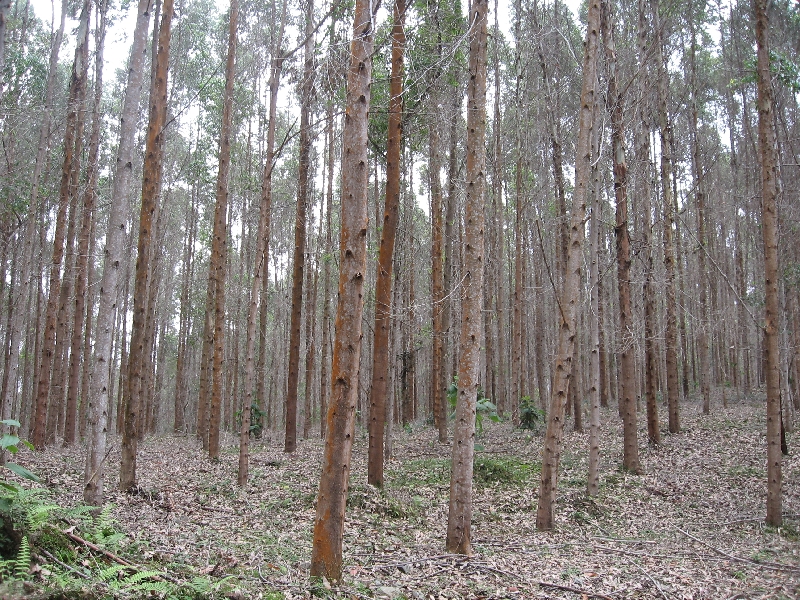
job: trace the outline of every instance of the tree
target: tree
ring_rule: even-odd
[[[480,353],[483,336],[483,320],[481,313],[483,306],[484,249],[484,197],[486,182],[486,151],[485,144],[486,122],[487,42],[488,0],[474,0],[469,11],[470,30],[469,75],[467,90],[466,195],[464,243],[463,252],[464,284],[461,329],[459,344],[458,391],[452,452],[452,463],[446,548],[448,552],[472,555],[471,540],[472,488],[476,409],[480,370]]]
[[[284,452],[295,452],[297,444],[297,415],[303,297],[303,287],[306,249],[307,207],[309,199],[311,138],[310,124],[314,85],[313,52],[313,0],[306,0],[305,28],[306,36],[304,47],[304,67],[300,90],[301,101],[297,206],[296,211],[292,279],[290,330],[285,426],[286,430]]]
[[[386,420],[386,400],[389,381],[389,335],[391,324],[392,300],[392,273],[395,239],[399,216],[401,167],[400,158],[403,140],[402,120],[403,116],[403,67],[405,44],[405,0],[394,0],[394,23],[392,31],[392,53],[390,87],[386,175],[386,193],[378,262],[376,269],[375,316],[372,383],[370,397],[368,482],[380,488],[383,484],[384,446],[384,432]]]
[[[556,356],[547,429],[545,437],[536,525],[538,530],[550,530],[553,526],[553,514],[563,433],[565,407],[571,382],[573,353],[576,340],[577,311],[580,289],[583,232],[589,181],[591,157],[592,122],[597,74],[598,39],[600,32],[600,0],[591,0],[588,8],[587,27],[583,65],[583,80],[579,113],[575,171],[575,188],[570,219],[570,236],[566,262],[567,266],[559,302],[558,350]]]
[[[753,0],[753,7],[756,21],[758,113],[758,140],[762,190],[761,223],[764,251],[765,307],[764,343],[766,358],[767,407],[767,499],[766,523],[777,528],[782,524],[782,507],[781,490],[782,482],[780,440],[781,436],[780,359],[778,339],[779,335],[780,317],[778,294],[779,273],[778,269],[777,200],[780,184],[774,115],[770,60],[768,0]]]
[[[339,259],[339,292],[335,325],[335,337],[331,373],[331,390],[327,416],[327,433],[314,527],[312,554],[310,573],[312,577],[325,577],[331,581],[340,581],[342,574],[342,541],[358,389],[358,368],[361,350],[364,276],[366,269],[366,250],[368,179],[367,143],[372,65],[374,7],[371,0],[356,0],[352,40],[350,46],[350,66],[347,77],[346,112],[343,135],[341,225]]]
[[[230,167],[234,81],[239,7],[238,0],[231,0],[229,19],[229,25],[222,121],[216,195],[216,200],[209,280],[214,279],[213,286],[215,294],[214,313],[212,389],[209,419],[208,445],[209,457],[213,460],[218,460],[223,380],[223,359],[225,344],[225,287],[227,267],[227,235],[228,183]]]
[[[678,374],[678,359],[677,354],[678,344],[677,323],[678,319],[675,292],[675,258],[673,225],[674,221],[672,179],[673,175],[672,156],[672,127],[667,110],[669,78],[664,51],[665,44],[659,10],[659,0],[653,0],[652,5],[655,50],[658,76],[657,91],[657,114],[661,144],[660,163],[660,174],[663,208],[663,250],[665,270],[664,296],[665,300],[665,340],[667,383],[667,401],[670,415],[669,426],[670,433],[676,433],[680,430],[678,409],[680,394]]]
[[[77,176],[82,145],[82,134],[84,119],[83,105],[85,97],[88,62],[89,10],[88,3],[84,2],[81,13],[79,29],[68,93],[68,111],[65,129],[64,146],[58,207],[54,232],[52,259],[50,266],[48,298],[45,316],[45,328],[39,363],[35,403],[35,411],[31,441],[38,450],[53,440],[48,439],[48,400],[51,396],[51,371],[56,358],[57,346],[56,331],[62,283],[61,270],[65,252],[65,240],[68,215],[67,211],[72,199],[77,196]],[[60,400],[53,394],[53,403],[60,407]]]
[[[167,72],[169,60],[172,18],[174,10],[174,0],[164,0],[158,35],[158,48],[150,95],[149,117],[144,161],[139,230],[133,299],[134,305],[127,379],[128,383],[128,395],[126,404],[122,445],[119,489],[125,491],[136,487],[136,462],[140,429],[140,417],[142,392],[144,356],[147,347],[145,334],[148,292],[148,279],[153,221],[157,206],[157,197],[163,170],[163,156],[167,109]]]
[[[624,93],[618,89],[616,48],[614,40],[614,23],[609,2],[604,2],[602,25],[608,75],[608,109],[611,114],[612,134],[612,152],[616,213],[615,234],[616,240],[619,299],[619,325],[623,336],[620,360],[620,411],[622,416],[624,441],[623,454],[623,467],[634,473],[639,472],[637,436],[637,420],[635,394],[634,331],[630,278],[631,257],[628,218],[628,179],[624,140]],[[657,443],[659,434],[656,401],[655,397],[647,397],[648,429],[652,443]]]

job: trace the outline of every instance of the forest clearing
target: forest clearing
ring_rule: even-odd
[[[295,453],[284,454],[281,437],[270,431],[252,447],[252,477],[243,490],[236,485],[237,447],[228,436],[217,463],[210,463],[193,440],[182,437],[149,437],[140,448],[140,481],[137,493],[109,492],[109,518],[124,536],[106,548],[150,570],[165,572],[184,583],[203,573],[213,582],[224,581],[219,598],[403,598],[412,599],[539,598],[788,599],[800,597],[800,471],[795,434],[787,437],[792,452],[786,459],[784,526],[775,528],[764,525],[764,425],[763,394],[702,415],[695,404],[684,406],[685,428],[681,434],[665,436],[660,446],[640,449],[644,475],[636,476],[620,471],[621,442],[619,419],[610,409],[603,413],[600,494],[593,499],[586,496],[588,435],[566,429],[555,530],[541,534],[535,529],[536,491],[542,448],[542,433],[513,428],[507,422],[488,424],[478,442],[486,449],[475,456],[474,556],[468,557],[444,553],[450,448],[436,442],[436,430],[416,424],[394,437],[394,457],[388,461],[385,489],[378,490],[366,484],[366,429],[357,432],[348,502],[344,552],[345,576],[340,587],[311,586],[308,569],[322,446],[320,439],[301,440]],[[67,507],[81,502],[83,447],[26,455],[26,465],[44,477],[50,500]],[[60,598],[56,581],[103,596],[105,589],[96,579],[93,587],[42,556],[35,587],[51,591],[38,597]],[[72,541],[77,554],[76,567],[97,574],[96,563],[114,563]],[[119,440],[113,440],[108,472],[113,479],[119,469]]]

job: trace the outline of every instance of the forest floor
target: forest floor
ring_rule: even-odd
[[[119,468],[119,439],[112,439],[107,479],[115,526],[127,536],[119,544],[119,554],[167,573],[199,573],[227,580],[236,590],[228,598],[303,598],[307,597],[441,599],[470,598],[614,598],[711,599],[800,598],[800,435],[787,435],[790,455],[783,460],[784,527],[765,527],[765,418],[763,396],[723,407],[716,401],[713,416],[702,416],[696,403],[682,405],[683,432],[664,436],[659,447],[647,447],[645,429],[639,435],[643,476],[621,472],[621,424],[612,409],[603,411],[600,494],[592,500],[586,496],[588,432],[575,433],[568,419],[559,483],[556,530],[543,534],[535,530],[535,512],[543,433],[513,429],[508,423],[488,423],[478,441],[484,450],[476,454],[473,529],[475,555],[469,558],[444,553],[449,487],[449,446],[439,445],[430,425],[394,431],[394,457],[387,462],[385,490],[377,491],[366,484],[366,430],[358,429],[354,449],[344,546],[345,578],[340,587],[308,583],[312,531],[323,444],[318,438],[301,441],[295,454],[284,454],[282,436],[274,432],[252,445],[250,484],[243,490],[236,486],[238,452],[235,438],[228,436],[219,463],[208,462],[194,438],[152,437],[139,446],[137,495],[113,491]],[[71,505],[80,502],[85,449],[52,449],[20,460],[44,479],[58,504]]]

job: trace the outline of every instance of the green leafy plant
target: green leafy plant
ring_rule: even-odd
[[[251,437],[257,439],[261,438],[263,431],[263,419],[267,412],[261,410],[257,402],[252,402],[250,409],[250,425],[249,432]],[[242,410],[238,410],[235,414],[237,425],[240,429],[241,425],[242,415]]]
[[[520,428],[530,430],[536,430],[545,422],[545,412],[536,406],[530,396],[523,396],[521,400],[519,408],[520,420]]]
[[[32,450],[34,446],[25,440],[21,440],[17,435],[10,433],[4,433],[0,439],[0,451],[4,452],[7,451],[14,455],[18,453],[21,445],[25,446]],[[40,482],[39,478],[29,470],[15,463],[8,462],[1,467],[12,472],[21,478],[36,482]],[[12,492],[18,492],[19,486],[5,481],[0,481],[0,485],[7,491]],[[16,428],[20,428],[20,424],[17,420],[8,419],[0,421],[0,424]]]
[[[483,419],[487,418],[494,422],[499,422],[500,418],[497,412],[497,407],[490,399],[486,397],[482,388],[478,385],[476,404],[476,431],[479,436],[483,433]],[[454,418],[458,394],[458,378],[456,375],[447,390],[447,397],[451,412],[450,418]]]

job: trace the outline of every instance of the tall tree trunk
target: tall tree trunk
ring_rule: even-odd
[[[340,581],[342,576],[342,547],[345,511],[355,422],[362,334],[363,286],[366,269],[366,234],[368,227],[368,159],[367,155],[368,133],[368,118],[372,65],[374,12],[371,0],[356,0],[347,84],[346,105],[341,172],[342,199],[339,262],[339,287],[332,366],[330,403],[327,414],[327,431],[314,528],[310,576],[315,577],[325,576],[329,581]]]
[[[639,473],[635,379],[635,352],[634,339],[635,335],[631,297],[630,270],[631,264],[628,207],[628,179],[625,149],[624,112],[624,94],[618,89],[617,76],[616,49],[614,39],[614,24],[611,4],[606,0],[603,11],[603,37],[606,55],[608,86],[608,98],[612,127],[612,149],[616,213],[615,234],[616,240],[619,299],[619,324],[622,337],[622,348],[620,359],[620,405],[623,422],[623,466],[627,471]],[[655,397],[647,397],[648,432],[651,443],[659,443],[658,415]]]
[[[335,162],[334,155],[335,141],[334,137],[335,127],[333,111],[333,103],[329,102],[327,109],[327,123],[326,127],[327,143],[327,183],[325,216],[326,220],[325,231],[325,249],[323,271],[323,311],[322,334],[322,350],[320,374],[320,437],[325,438],[325,416],[327,412],[329,368],[330,326],[330,265],[333,259],[332,220],[333,198],[333,179]]]
[[[782,483],[780,442],[781,420],[779,333],[780,320],[778,290],[779,273],[778,266],[777,198],[780,186],[774,120],[774,111],[770,64],[768,0],[753,0],[756,23],[758,85],[758,133],[762,191],[762,229],[764,249],[765,306],[764,342],[766,353],[767,406],[767,500],[766,523],[777,528],[782,524],[782,508],[781,487]]]
[[[558,304],[560,313],[558,348],[556,358],[542,465],[541,481],[536,519],[537,530],[551,530],[555,521],[553,517],[560,455],[563,437],[564,413],[571,379],[573,350],[576,341],[577,305],[579,300],[582,254],[581,250],[591,162],[592,119],[595,99],[595,88],[597,77],[597,59],[600,22],[600,0],[591,0],[588,9],[587,29],[583,67],[583,80],[579,116],[579,126],[576,150],[575,188],[570,223],[570,242],[567,259],[567,268],[560,300]]]
[[[171,32],[171,24],[174,7],[174,0],[164,0],[159,31],[155,74],[150,95],[150,106],[144,165],[135,279],[133,299],[134,304],[127,378],[128,382],[128,394],[126,404],[120,468],[120,490],[128,490],[136,486],[136,464],[139,436],[139,427],[142,393],[144,354],[147,350],[145,336],[149,263],[150,259],[153,219],[157,206],[157,195],[163,171],[163,155],[167,108],[167,77]]]
[[[386,194],[376,277],[374,341],[373,346],[373,368],[370,401],[368,484],[379,487],[383,486],[384,472],[384,431],[386,419],[386,403],[389,369],[389,336],[391,324],[392,301],[392,270],[396,232],[399,218],[402,136],[404,55],[405,45],[405,0],[395,0],[392,36],[392,64],[391,68],[386,172]],[[409,276],[413,278],[413,271],[409,271]]]
[[[225,343],[225,291],[227,264],[227,228],[228,192],[231,148],[233,101],[239,6],[238,0],[231,0],[230,6],[228,40],[219,159],[216,193],[216,203],[211,256],[210,277],[214,279],[215,300],[214,305],[213,363],[212,374],[212,389],[209,415],[208,450],[210,459],[217,460],[219,456],[219,451],[223,386],[223,363]]]
[[[463,250],[464,288],[459,352],[458,391],[453,444],[446,548],[447,552],[471,555],[472,484],[475,434],[476,405],[478,392],[483,321],[481,315],[483,303],[484,251],[484,196],[486,184],[486,155],[485,140],[486,118],[487,45],[488,0],[473,0],[468,17],[470,25],[469,77],[467,91],[467,108],[465,237]]]
[[[433,334],[432,345],[431,389],[430,394],[432,411],[437,425],[442,417],[438,410],[446,405],[447,375],[445,363],[445,337],[447,333],[444,327],[446,305],[444,264],[443,231],[444,227],[443,210],[443,195],[440,176],[441,164],[439,155],[442,150],[438,122],[433,119],[429,126],[429,169],[431,200],[431,309]],[[438,108],[438,90],[435,90],[431,98],[431,103]]]
[[[83,211],[77,252],[74,309],[74,320],[71,343],[69,373],[69,386],[67,396],[66,417],[64,429],[64,445],[71,445],[75,440],[79,396],[82,350],[84,339],[84,326],[86,315],[86,300],[88,285],[90,236],[94,228],[94,208],[99,167],[98,162],[100,140],[102,87],[103,49],[106,26],[107,4],[104,0],[98,8],[102,15],[96,42],[95,65],[95,88],[92,127],[87,165],[87,185],[83,199]],[[83,405],[86,401],[86,397],[79,399]]]
[[[678,360],[677,311],[675,291],[675,261],[673,239],[673,203],[671,182],[672,168],[671,127],[667,107],[669,81],[664,54],[664,43],[659,11],[659,0],[652,0],[653,24],[655,40],[658,75],[658,102],[657,113],[659,122],[661,145],[660,172],[663,208],[663,242],[665,271],[664,292],[666,310],[665,319],[665,338],[667,385],[667,401],[670,413],[675,415],[675,432],[679,431],[679,400],[680,396],[678,372]]]
[[[51,371],[57,350],[56,337],[58,310],[61,293],[61,268],[64,255],[65,231],[68,205],[77,192],[77,176],[74,171],[79,168],[79,154],[82,143],[81,135],[83,118],[83,103],[85,98],[86,76],[88,57],[89,9],[86,2],[82,9],[69,89],[68,104],[59,200],[54,235],[52,261],[50,267],[48,299],[45,315],[45,326],[38,372],[38,381],[36,389],[35,410],[31,441],[38,450],[43,448],[47,441],[48,400],[50,396]],[[57,398],[53,395],[54,402],[58,402]]]
[[[705,202],[706,196],[705,174],[701,159],[700,141],[698,134],[698,89],[696,55],[697,44],[693,4],[690,0],[687,10],[690,35],[689,61],[690,65],[690,90],[691,94],[689,123],[692,148],[692,171],[697,209],[698,267],[699,300],[700,318],[697,326],[698,364],[703,402],[703,414],[710,415],[711,399],[711,354],[709,335],[710,322],[708,316],[708,278],[706,262]]]
[[[304,68],[300,91],[301,101],[297,205],[296,210],[292,283],[289,350],[288,365],[288,392],[286,398],[285,439],[284,452],[295,452],[297,444],[297,414],[303,296],[306,236],[306,218],[310,180],[310,168],[311,136],[310,125],[313,88],[313,0],[305,0],[306,5],[305,26],[306,36],[304,52]]]

